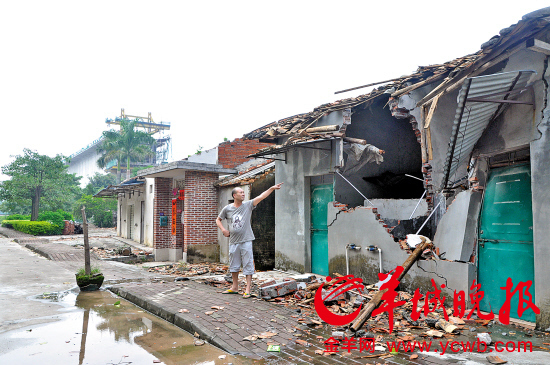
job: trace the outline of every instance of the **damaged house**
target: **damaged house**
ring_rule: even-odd
[[[310,112],[283,119],[248,133],[245,138],[276,143],[257,152],[253,156],[276,159],[276,182],[285,182],[284,189],[275,195],[275,230],[276,268],[321,274],[350,273],[372,284],[378,281],[377,273],[391,271],[408,257],[407,235],[418,233],[431,238],[437,248],[430,259],[418,261],[401,282],[401,288],[412,292],[418,288],[424,293],[432,289],[431,278],[440,286],[445,283],[444,293],[452,298],[453,291],[471,292],[473,280],[480,283],[484,296],[480,309],[497,314],[506,299],[505,285],[509,277],[514,288],[527,289],[541,312],[538,316],[529,309],[520,318],[544,328],[550,327],[550,286],[545,280],[550,273],[546,260],[550,257],[550,224],[550,122],[548,57],[550,53],[550,7],[529,14],[482,45],[478,52],[443,64],[420,67],[415,73],[381,85],[367,94],[322,105]],[[511,318],[518,318],[518,297],[529,298],[525,291],[515,294],[511,302]]]

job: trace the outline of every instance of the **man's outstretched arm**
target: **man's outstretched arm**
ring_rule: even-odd
[[[275,190],[278,190],[282,187],[280,186],[284,183],[281,182],[281,183],[275,185],[271,187],[255,198],[253,200],[253,205],[255,206],[260,202],[266,198]]]

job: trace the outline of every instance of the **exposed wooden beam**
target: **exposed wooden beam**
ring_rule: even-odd
[[[339,129],[339,125],[327,125],[329,126],[325,126],[313,127],[305,129],[305,132],[308,133],[316,133],[325,132],[336,131]]]
[[[531,38],[526,41],[526,48],[530,50],[545,54],[546,55],[550,55],[550,44],[540,40],[533,38]]]

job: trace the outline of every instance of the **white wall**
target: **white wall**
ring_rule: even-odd
[[[204,151],[203,151],[199,154],[195,154],[188,157],[187,160],[191,162],[200,163],[217,164],[218,160],[218,147],[214,147],[214,148]]]
[[[74,173],[78,176],[81,176],[82,178],[80,182],[81,187],[85,187],[88,183],[90,178],[97,172],[105,175],[105,171],[97,166],[97,161],[101,155],[97,151],[97,146],[93,146],[80,154],[72,158],[69,164],[68,171],[70,173]]]
[[[124,238],[131,239],[128,233],[129,206],[134,206],[134,235],[133,240],[139,243],[141,238],[141,202],[144,201],[144,217],[143,244],[153,248],[153,224],[154,182],[154,178],[145,178],[145,184],[140,188],[140,193],[130,194],[119,194],[117,212],[118,210],[117,221],[117,235]]]
[[[146,178],[145,189],[145,217],[144,240],[144,244],[150,247],[153,247],[153,240],[154,234],[153,227],[154,217],[153,213],[154,209],[154,191],[155,187],[154,184],[155,178]]]
[[[122,204],[122,209],[119,221],[121,222],[119,232],[120,236],[124,238],[131,239],[137,242],[140,242],[141,231],[141,202],[145,200],[146,197],[143,188],[138,194],[137,190],[134,194],[127,193],[121,198],[119,198],[119,205]],[[131,237],[130,234],[129,225],[131,220],[131,206],[133,206],[133,234]],[[146,212],[146,207],[144,212]]]

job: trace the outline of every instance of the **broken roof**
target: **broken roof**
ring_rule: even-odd
[[[336,111],[355,108],[363,104],[368,103],[385,94],[390,94],[391,97],[397,97],[421,87],[437,82],[440,84],[418,102],[417,106],[429,105],[433,99],[444,93],[450,92],[461,86],[463,81],[468,77],[478,76],[491,67],[504,60],[514,53],[525,47],[525,41],[537,36],[541,31],[546,31],[550,22],[550,6],[525,15],[519,22],[501,30],[498,35],[493,36],[489,41],[481,45],[481,51],[441,64],[419,67],[415,73],[395,79],[391,82],[374,89],[370,92],[353,98],[344,99],[322,105],[309,112],[282,119],[254,130],[244,135],[244,139],[257,139],[272,142],[282,137],[290,137],[283,145],[291,145],[296,143],[334,137],[341,137],[345,131],[345,124],[341,130],[312,134],[305,131],[312,126],[322,117]],[[282,146],[274,146],[260,150],[264,152]]]
[[[246,170],[242,171],[237,175],[229,176],[221,180],[215,184],[215,186],[222,187],[237,185],[245,185],[250,184],[274,171],[275,166],[275,162],[272,160],[269,160],[253,166]]]

